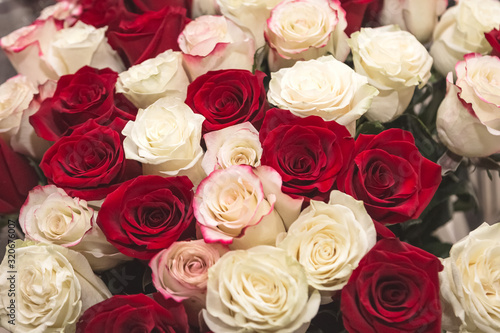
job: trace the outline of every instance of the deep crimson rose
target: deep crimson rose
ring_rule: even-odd
[[[101,200],[118,187],[120,183],[140,175],[142,171],[139,162],[125,159],[125,155],[120,134],[109,127],[98,125],[95,120],[89,120],[74,131],[71,135],[63,137],[54,143],[44,154],[40,166],[49,183],[64,189],[70,196],[77,197],[87,200]]]
[[[500,30],[496,29],[493,30],[487,33],[485,33],[485,36],[487,40],[492,47],[492,50],[491,55],[495,56],[500,57]]]
[[[341,293],[341,311],[345,328],[351,333],[374,333],[385,332],[390,333],[411,332],[440,333],[442,312],[439,296],[439,285],[438,272],[444,269],[437,257],[418,248],[393,238],[380,240],[365,256],[354,271]]]
[[[271,166],[281,175],[283,181],[282,188],[283,192],[296,197],[302,196],[317,200],[327,200],[338,176],[345,172],[351,161],[354,148],[354,140],[346,128],[333,121],[325,122],[321,117],[313,116],[302,118],[298,117],[285,110],[271,109],[266,114],[260,133],[260,139],[263,149],[261,164]]]
[[[192,0],[130,0],[134,5],[137,9],[137,12],[158,11],[162,9],[167,6],[173,6],[185,8],[187,9],[187,16],[190,16],[190,11],[192,3]]]
[[[19,212],[19,210],[27,197],[29,191],[38,184],[38,178],[34,169],[30,166],[28,161],[23,156],[16,153],[6,143],[3,139],[0,138],[0,214],[7,214]]]
[[[206,119],[203,124],[203,133],[219,130],[227,127],[245,122],[251,122],[258,130],[261,126],[264,114],[268,107],[265,89],[263,82],[266,75],[262,72],[256,71],[255,75],[246,70],[232,69],[225,70],[211,71],[198,77],[188,86],[186,104],[196,113],[203,115]]]
[[[98,28],[108,26],[108,29],[116,29],[121,20],[131,20],[135,15],[128,11],[123,0],[79,0],[82,8],[82,12],[79,18],[82,22]]]
[[[359,135],[356,141],[355,148],[354,162],[346,174],[339,176],[337,183],[338,189],[364,202],[365,207],[372,219],[383,224],[404,222],[408,220],[418,218],[431,200],[441,181],[441,167],[423,157],[415,145],[413,135],[409,132],[395,128],[386,130],[377,135]]]
[[[44,100],[35,114],[30,117],[30,122],[38,136],[49,141],[55,141],[60,138],[68,135],[79,126],[90,119],[94,119],[98,124],[108,126],[113,129],[120,132],[129,120],[134,120],[138,109],[121,94],[115,94],[114,89],[118,77],[117,73],[108,68],[100,70],[86,66],[71,75],[64,75],[58,80],[56,90],[53,96]]]
[[[116,30],[108,30],[107,36],[109,44],[119,53],[127,67],[138,64],[150,58],[154,58],[159,54],[169,49],[176,51],[180,51],[177,41],[179,35],[190,20],[186,16],[186,9],[181,7],[168,6],[158,11],[150,11],[137,16],[132,20],[122,20]]]
[[[149,260],[156,254],[169,246],[180,238],[195,236],[195,222],[192,205],[194,195],[192,182],[185,176],[164,178],[160,176],[147,175],[139,177],[123,184],[115,191],[107,196],[99,212],[97,222],[108,240],[112,244],[121,252],[130,257]]]
[[[346,11],[347,28],[345,29],[345,33],[349,36],[354,32],[359,31],[361,27],[365,26],[371,26],[373,22],[376,18],[382,7],[383,1],[381,0],[340,0],[342,8]]]
[[[156,301],[142,294],[135,295],[116,295],[106,300],[96,304],[85,311],[78,321],[76,329],[76,333],[114,333],[137,332],[162,333],[189,333],[188,319],[184,308],[181,303],[177,303],[172,300],[164,300],[161,305]]]

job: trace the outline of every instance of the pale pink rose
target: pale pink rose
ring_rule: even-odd
[[[72,26],[78,19],[82,11],[81,5],[74,1],[60,1],[53,5],[45,7],[41,12],[38,18],[40,20],[45,20],[51,17],[56,19],[65,21],[65,26]]]
[[[244,31],[231,21],[222,16],[215,16],[208,15],[201,16],[187,24],[178,38],[179,47],[183,53],[184,67],[191,81],[200,76],[212,70],[229,69],[240,69],[251,70],[254,62],[255,44],[253,37],[249,32]]]

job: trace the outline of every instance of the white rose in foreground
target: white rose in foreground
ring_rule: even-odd
[[[186,71],[191,81],[204,74],[210,71],[224,69],[242,69],[251,71],[254,64],[255,42],[252,36],[249,32],[244,31],[234,23],[222,16],[214,16],[208,15],[201,16],[187,24],[177,39],[180,48],[183,53],[183,63]]]
[[[51,244],[35,244],[31,242],[16,241],[7,247],[6,255],[0,266],[0,317],[1,325],[14,333],[29,332],[37,333],[54,332],[74,332],[76,322],[81,314],[90,307],[112,296],[104,284],[93,272],[83,256],[76,252],[60,246]],[[10,250],[16,255],[15,269],[17,273],[11,273],[12,268],[8,255]],[[15,325],[9,325],[9,320],[14,319]],[[13,299],[15,310],[11,311]],[[10,289],[14,290],[15,295],[10,294]]]
[[[453,85],[453,76],[450,72],[447,78],[447,93],[438,110],[436,124],[440,140],[454,153],[468,157],[482,157],[491,155],[500,151],[500,59],[492,56],[481,56],[477,54],[470,54],[465,56],[465,60],[457,63],[456,68],[457,81]]]
[[[202,129],[202,124],[205,119],[202,115],[196,114],[180,99],[172,97],[166,97],[158,100],[146,109],[139,109],[136,120],[127,123],[122,132],[125,136],[124,147],[126,158],[136,160],[143,163],[143,173],[147,175],[154,174],[164,176],[174,176],[187,175],[193,183],[199,183],[205,176],[201,167],[201,162],[203,151],[200,145]]]
[[[411,33],[401,30],[396,26],[386,26],[378,28],[363,28],[358,32],[353,33],[348,42],[352,50],[354,64],[356,72],[368,77],[368,82],[379,90],[379,95],[374,98],[370,109],[366,114],[368,119],[377,121],[386,122],[393,120],[404,112],[411,100],[416,86],[421,87],[427,83],[430,77],[433,60],[425,48]]]
[[[271,10],[282,0],[216,0],[222,14],[234,22],[238,25],[251,31],[255,40],[257,50],[258,49],[266,44],[264,36],[264,30],[267,24],[267,20],[271,14]]]
[[[444,77],[449,72],[453,70],[457,62],[463,60],[464,55],[471,53],[478,53],[485,54],[490,53],[492,49],[485,37],[485,33],[489,32],[495,28],[499,28],[500,24],[500,2],[496,0],[459,0],[455,6],[451,7],[444,13],[436,27],[433,34],[434,41],[430,49],[430,53],[434,59],[434,66]]]
[[[202,161],[202,166],[206,174],[210,174],[214,170],[227,168],[233,165],[249,165],[255,167],[260,166],[260,159],[262,155],[262,148],[259,139],[259,133],[251,123],[245,121],[245,123],[234,125],[220,130],[207,133],[203,136],[206,144],[207,150]]]
[[[291,66],[298,60],[306,60],[315,59],[328,53],[343,62],[349,53],[349,48],[346,42],[348,38],[344,31],[347,26],[346,15],[338,0],[286,0],[279,3],[272,11],[265,30],[265,37],[270,47],[268,62],[271,71],[276,71],[281,68]]]
[[[440,289],[443,306],[443,329],[453,332],[468,332],[495,333],[500,331],[500,286],[498,282],[498,276],[500,276],[500,224],[489,225],[484,223],[462,240],[454,244],[450,251],[450,257],[443,260],[444,270],[439,274],[440,280]]]
[[[354,72],[350,67],[331,56],[325,56],[318,59],[298,62],[291,68],[284,68],[275,73],[271,73],[271,80],[269,84],[268,98],[269,102],[282,109],[290,110],[294,115],[305,117],[313,115],[318,116],[327,121],[334,120],[338,123],[347,127],[351,132],[355,130],[355,122],[369,109],[373,99],[378,93],[377,89],[368,84],[367,78]]]
[[[321,293],[323,304],[332,302],[332,296],[339,292],[347,282],[353,271],[364,256],[376,243],[377,235],[373,221],[366,211],[362,201],[358,201],[348,195],[338,191],[331,191],[329,203],[311,200],[311,205],[301,212],[300,216],[290,227],[287,234],[281,235],[277,240],[277,246],[283,249],[291,256],[297,259],[305,269],[309,285]]]
[[[185,101],[189,80],[182,66],[182,54],[171,50],[167,50],[154,58],[146,60],[139,64],[131,67],[126,71],[120,73],[116,85],[116,92],[123,93],[137,108],[146,108],[160,98],[170,96],[179,98]]]
[[[222,257],[209,271],[209,277],[207,289],[207,309],[202,311],[206,323],[213,332],[288,332],[301,333],[306,332],[311,320],[317,313],[320,302],[320,294],[316,291],[308,290],[307,278],[302,266],[292,257],[287,255],[284,250],[269,246],[259,246],[246,250],[231,251]]]
[[[21,123],[23,111],[28,108],[29,104],[37,90],[33,84],[24,75],[18,75],[7,80],[7,81],[0,85],[0,137],[9,142],[11,137],[16,134]]]

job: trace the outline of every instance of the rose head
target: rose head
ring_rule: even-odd
[[[288,111],[277,109],[267,111],[260,134],[260,138],[263,149],[261,164],[271,166],[281,175],[283,182],[282,188],[283,192],[296,197],[305,197],[317,200],[325,200],[334,186],[337,177],[346,171],[351,162],[351,158],[354,147],[354,140],[345,127],[333,121],[327,122],[316,116],[301,118],[293,115]]]
[[[165,178],[158,176],[140,176],[123,184],[112,193],[107,196],[99,212],[97,223],[102,230],[109,242],[113,244],[119,251],[131,257],[148,260],[156,254],[169,246],[180,238],[188,238],[194,234],[195,222],[192,207],[192,203],[194,194],[192,190],[193,184],[186,176]]]
[[[439,283],[438,274],[443,268],[438,258],[420,249],[393,238],[381,240],[366,254],[352,274],[347,285],[343,288],[341,296],[341,309],[344,325],[349,333],[404,332],[416,332],[437,333],[441,332],[441,306],[439,296]]]
[[[127,11],[123,0],[81,0],[82,12],[80,16],[81,21],[99,28],[101,27],[108,26],[111,28],[116,28],[120,21],[128,18],[134,15]]]
[[[377,135],[361,135],[356,139],[354,161],[348,172],[340,176],[337,180],[337,185],[340,190],[364,202],[367,211],[374,220],[383,224],[404,222],[408,220],[418,218],[432,198],[441,181],[441,167],[422,156],[415,145],[413,135],[409,132],[397,128],[384,131]]]
[[[493,30],[485,34],[486,39],[489,43],[491,45],[492,49],[491,55],[495,56],[500,57],[500,30],[496,29],[493,29]]]

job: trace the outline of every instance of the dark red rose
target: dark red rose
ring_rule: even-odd
[[[251,122],[258,130],[261,126],[264,114],[268,107],[265,89],[263,82],[266,75],[260,71],[256,71],[255,75],[246,70],[230,69],[226,70],[211,71],[197,78],[188,86],[186,102],[194,112],[203,115],[206,119],[203,124],[203,133],[219,130],[227,127],[245,122]]]
[[[158,11],[150,11],[137,16],[132,20],[122,20],[116,30],[108,30],[107,36],[109,43],[121,56],[126,66],[130,66],[138,64],[150,58],[154,58],[159,54],[169,49],[176,51],[180,51],[177,41],[178,36],[182,31],[189,20],[186,16],[186,9],[181,7],[168,6]]]
[[[135,295],[116,295],[93,306],[86,310],[80,318],[77,324],[76,333],[114,333],[137,332],[162,333],[189,333],[188,319],[184,308],[181,303],[178,303],[172,300],[164,300],[161,305],[156,301],[142,294]]]
[[[64,189],[69,195],[87,200],[101,200],[114,190],[123,182],[141,174],[142,170],[139,163],[130,160],[126,160],[121,138],[119,133],[108,127],[97,124],[95,120],[89,120],[74,131],[71,135],[63,137],[54,143],[45,153],[40,164],[42,170],[47,178],[48,182]]]
[[[372,333],[385,332],[390,333],[411,332],[440,333],[442,312],[439,296],[439,285],[438,272],[444,268],[437,257],[418,248],[393,238],[380,240],[365,256],[354,271],[341,293],[341,311],[345,328],[351,333]]]
[[[493,30],[487,33],[485,33],[485,36],[487,40],[492,47],[492,50],[491,55],[495,56],[500,57],[500,30],[496,29]]]
[[[162,9],[167,6],[172,6],[186,8],[187,10],[187,16],[190,16],[190,11],[192,3],[192,0],[130,0],[134,7],[138,10],[135,11],[140,13],[148,11],[158,11]]]
[[[333,121],[327,122],[316,116],[301,118],[294,115],[288,111],[277,109],[270,109],[266,115],[260,133],[260,139],[263,149],[261,164],[271,166],[281,175],[283,182],[282,191],[295,197],[305,197],[317,200],[327,200],[338,176],[345,172],[351,161],[354,145],[354,140],[346,128]]]
[[[409,132],[396,128],[386,130],[377,135],[361,135],[356,139],[354,161],[353,165],[346,174],[339,176],[337,183],[338,189],[352,196],[358,200],[362,200],[372,219],[383,224],[404,222],[408,220],[418,218],[422,212],[431,200],[441,181],[441,167],[422,156],[415,145],[413,135]]]
[[[90,119],[94,119],[98,124],[108,126],[113,129],[120,132],[129,120],[134,120],[138,109],[121,94],[115,94],[114,89],[118,77],[117,73],[108,68],[100,70],[86,66],[71,75],[64,75],[58,80],[56,90],[53,96],[44,100],[35,114],[30,117],[30,122],[38,136],[49,141],[55,141],[60,138],[68,135],[79,126]]]
[[[6,144],[4,140],[0,138],[0,214],[9,214],[18,212],[27,197],[29,191],[38,184],[38,178],[36,172],[29,164],[28,160],[21,155],[16,153]]]
[[[82,8],[82,12],[79,18],[82,22],[98,28],[108,26],[108,29],[116,29],[122,20],[131,20],[135,15],[128,11],[123,0],[79,0]]]
[[[364,23],[369,23],[365,25],[371,26],[373,24],[369,24],[376,19],[378,12],[380,12],[383,2],[382,0],[340,0],[342,8],[346,11],[347,28],[345,29],[345,33],[349,36],[354,32],[359,31],[362,26],[365,26]]]
[[[164,178],[160,176],[149,175],[139,177],[123,184],[115,191],[107,196],[99,212],[97,222],[108,240],[112,244],[121,252],[131,257],[149,260],[160,251],[168,247],[180,238],[195,236],[195,223],[192,206],[193,196],[193,185],[187,176]]]

